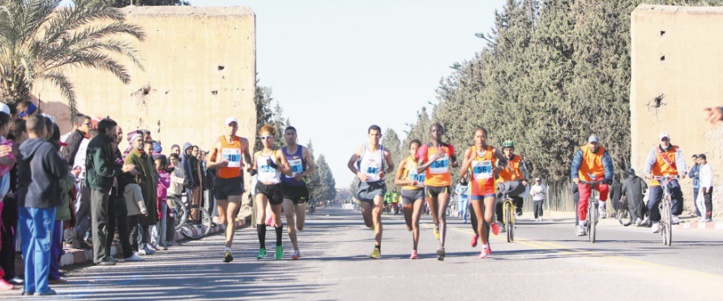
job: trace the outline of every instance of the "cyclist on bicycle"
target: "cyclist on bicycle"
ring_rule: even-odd
[[[612,182],[613,174],[613,163],[608,153],[605,148],[599,145],[599,138],[595,135],[591,135],[586,145],[580,147],[574,155],[571,167],[571,178],[578,188],[579,194],[579,198],[577,211],[579,220],[578,223],[577,236],[582,236],[586,235],[585,223],[588,212],[588,203],[593,187],[599,191],[600,207],[604,207],[603,202],[607,200],[609,192],[609,186]],[[592,183],[603,180],[594,186],[588,183]]]
[[[502,225],[501,232],[505,231],[502,221],[503,213],[503,204],[502,193],[506,193],[513,199],[517,215],[521,217],[522,213],[523,200],[522,196],[528,183],[529,174],[524,162],[523,157],[514,153],[515,147],[513,140],[507,140],[503,142],[502,148],[504,155],[509,163],[505,168],[500,171],[495,183],[499,188],[496,203],[496,209],[497,221]]]
[[[654,178],[663,176],[668,177],[677,175],[684,179],[686,174],[686,165],[684,157],[679,147],[671,144],[669,135],[665,132],[661,132],[659,136],[660,144],[649,153],[646,163],[645,172],[646,177],[650,179],[649,186],[649,200],[647,204],[648,214],[648,219],[640,226],[650,226],[652,222],[652,232],[656,234],[659,230],[660,213],[658,207],[663,195],[663,189],[660,182]],[[680,221],[678,215],[682,213],[683,197],[682,191],[677,179],[670,180],[670,190],[672,202],[671,211],[673,216],[672,223],[677,225]]]

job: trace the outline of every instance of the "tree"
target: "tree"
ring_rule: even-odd
[[[0,101],[13,105],[27,99],[36,81],[48,81],[57,87],[68,102],[71,113],[76,113],[76,97],[73,85],[65,75],[65,71],[74,68],[92,68],[110,72],[125,84],[130,83],[130,77],[125,66],[117,59],[126,58],[140,68],[142,67],[137,57],[137,49],[122,38],[127,36],[133,40],[143,41],[145,35],[139,26],[127,23],[125,19],[125,14],[114,8],[92,4],[88,1],[76,0],[72,6],[65,8],[58,8],[62,0],[0,0]]]
[[[403,157],[402,156],[402,149],[401,142],[396,132],[393,129],[389,128],[384,132],[381,143],[384,147],[392,153],[392,157],[394,165],[398,166]],[[388,189],[395,187],[394,183],[395,171],[386,175],[385,180]]]
[[[310,199],[319,200],[323,197],[324,192],[322,186],[322,181],[320,177],[318,165],[315,172],[310,175],[306,179],[306,184],[310,194]],[[314,158],[314,154],[313,145],[311,141],[307,145],[308,150],[309,150],[312,161],[317,162]]]
[[[319,174],[318,175],[320,182],[320,190],[318,200],[332,200],[336,198],[336,190],[335,186],[336,184],[332,172],[329,167],[322,153],[321,155],[320,153],[319,158],[316,162],[316,168],[315,172]]]

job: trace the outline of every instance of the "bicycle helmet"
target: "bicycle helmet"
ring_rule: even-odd
[[[507,140],[503,142],[502,147],[503,150],[507,148],[511,148],[513,149],[515,148],[514,143],[512,140]]]

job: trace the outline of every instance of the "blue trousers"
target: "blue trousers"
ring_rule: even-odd
[[[659,186],[649,186],[649,199],[647,206],[648,213],[651,221],[656,222],[660,221],[661,217],[658,205],[660,204],[663,196],[663,187]],[[679,215],[682,213],[683,205],[683,196],[681,188],[677,180],[673,180],[670,182],[671,202],[671,211],[672,215]]]
[[[51,256],[50,265],[49,280],[57,280],[61,278],[59,269],[60,265],[60,259],[62,254],[63,248],[63,221],[55,221],[55,226],[54,226],[52,242],[51,247]]]
[[[24,282],[24,292],[36,292],[43,293],[49,290],[48,279],[50,268],[52,237],[55,224],[56,208],[31,208],[19,207],[19,230],[21,237],[22,255],[23,253],[25,275]]]

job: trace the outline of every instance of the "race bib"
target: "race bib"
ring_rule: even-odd
[[[223,148],[221,151],[221,157],[222,161],[225,160],[229,161],[228,162],[228,166],[226,167],[241,167],[241,150],[237,148]]]
[[[285,176],[288,178],[293,178],[295,175],[303,172],[303,168],[302,161],[301,159],[292,159],[288,161],[292,171],[292,175],[290,176]]]
[[[369,181],[375,181],[380,179],[379,174],[382,165],[377,163],[375,164],[366,163],[361,166],[361,170],[360,171],[366,175],[369,179]]]
[[[411,180],[416,181],[421,183],[424,182],[425,178],[425,174],[423,173],[421,174],[417,173],[416,168],[415,169],[411,169],[409,172],[409,180]]]
[[[488,179],[492,178],[493,174],[492,173],[492,163],[489,159],[484,161],[473,161],[472,166],[474,177],[476,179]]]
[[[447,154],[446,153],[443,157],[438,159],[433,162],[429,168],[430,173],[433,174],[444,174],[449,172],[449,158]]]

